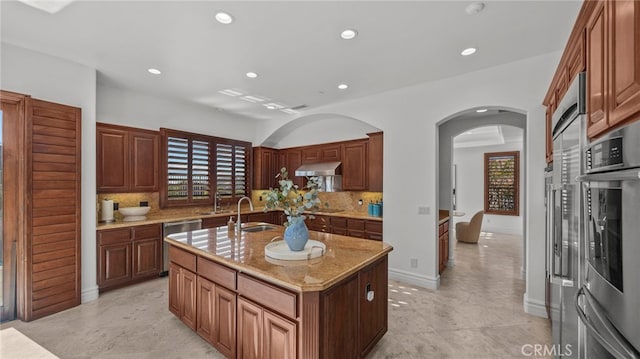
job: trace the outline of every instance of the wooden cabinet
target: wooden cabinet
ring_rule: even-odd
[[[213,228],[224,226],[228,225],[229,217],[232,216],[231,214],[228,216],[210,217],[202,219],[202,226],[201,224],[202,229]]]
[[[281,167],[286,167],[289,175],[289,178],[292,179],[293,183],[301,188],[304,186],[304,177],[299,176],[295,176],[295,170],[301,166],[302,162],[302,151],[298,149],[290,149],[285,151],[285,162],[286,164]]]
[[[159,136],[158,132],[121,126],[99,123],[96,128],[97,142],[97,193],[151,192],[157,191],[159,187]]]
[[[383,221],[366,220],[365,225],[365,238],[367,239],[381,241],[383,240]]]
[[[237,348],[238,358],[249,358],[253,359],[266,358],[274,359],[287,358],[297,358],[297,338],[296,331],[297,327],[296,323],[283,317],[271,312],[248,300],[243,298],[238,298],[238,346]]]
[[[238,298],[237,311],[238,318],[237,327],[237,357],[245,359],[258,359],[262,357],[263,308],[243,298]]]
[[[324,326],[323,330],[326,334],[321,344],[324,353],[322,358],[358,358],[361,351],[358,345],[359,330],[360,326],[358,322],[359,314],[358,306],[360,293],[359,288],[358,275],[354,275],[336,286],[322,293],[323,309],[320,314],[324,322]]]
[[[274,213],[270,212],[265,212],[261,213],[252,213],[247,215],[247,221],[250,222],[256,222],[273,223],[274,221],[273,216],[274,218]]]
[[[208,280],[202,276],[198,276],[197,281],[196,332],[225,356],[231,358],[235,358],[236,348],[236,294],[229,290]]]
[[[171,312],[179,318],[190,328],[195,331],[197,322],[196,313],[196,300],[197,296],[196,289],[196,274],[172,262],[169,267],[169,308]]]
[[[162,229],[160,224],[154,224],[107,230],[97,231],[98,245],[98,284],[100,291],[103,291],[142,280],[157,277],[162,270]]]
[[[440,224],[439,225],[439,232],[438,230],[439,238],[439,274],[446,268],[449,257],[449,219]]]
[[[356,191],[362,191],[367,190],[367,179],[368,175],[367,168],[367,141],[354,141],[343,144],[342,157],[342,186],[343,190]]]
[[[373,347],[382,336],[386,333],[388,325],[388,316],[385,308],[388,304],[388,263],[386,258],[377,262],[361,271],[358,278],[359,294],[359,339],[361,356],[364,357]],[[372,293],[371,297],[368,297],[368,292]]]
[[[383,132],[376,132],[367,134],[369,137],[367,158],[368,174],[368,190],[372,192],[383,192]]]
[[[311,219],[312,218],[307,218],[305,222],[309,230],[331,233],[330,217],[321,215],[314,215],[315,218]]]
[[[253,189],[266,189],[278,187],[278,180],[275,176],[280,173],[280,167],[278,155],[278,150],[265,147],[254,147],[253,150],[254,167],[253,185]]]
[[[608,127],[608,112],[606,106],[605,92],[607,88],[606,81],[607,63],[606,26],[606,3],[603,1],[598,1],[596,7],[588,20],[586,29],[587,43],[587,133],[589,137],[593,137],[605,131]]]

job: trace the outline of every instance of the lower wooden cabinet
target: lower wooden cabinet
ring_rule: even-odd
[[[263,345],[262,358],[269,359],[293,359],[297,357],[297,338],[296,334],[297,324],[271,312],[263,310]]]
[[[388,326],[388,314],[385,308],[388,304],[388,265],[387,258],[384,259],[364,269],[360,272],[358,280],[359,292],[362,293],[359,297],[359,334],[360,352],[363,358],[371,350],[382,336],[386,333]],[[370,292],[374,293],[369,298],[366,294]]]
[[[202,277],[198,276],[197,281],[197,302],[196,311],[197,315],[196,332],[207,341],[211,344],[226,357],[234,358],[236,351],[236,294]]]
[[[439,271],[440,273],[446,268],[449,257],[449,221],[447,220],[439,225]]]
[[[169,270],[169,310],[186,324],[191,330],[196,330],[197,318],[196,320],[197,306],[196,300],[197,298],[196,288],[197,282],[195,273],[181,267],[174,263],[170,263]]]
[[[162,270],[162,229],[160,224],[155,224],[107,230],[97,231],[98,245],[98,282],[99,290],[102,291],[157,277]]]
[[[273,359],[297,358],[296,323],[262,308],[262,307],[246,299],[239,297],[238,302],[238,358],[249,359],[257,358]]]

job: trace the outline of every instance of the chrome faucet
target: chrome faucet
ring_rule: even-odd
[[[246,196],[244,196],[238,201],[237,214],[236,231],[236,235],[237,233],[238,237],[241,229],[241,202],[246,199],[249,203],[251,212],[255,210],[254,209],[252,202],[250,198]]]
[[[214,205],[213,209],[214,213],[217,213],[218,209],[219,203],[221,200],[221,196],[219,192],[217,190],[214,195]]]

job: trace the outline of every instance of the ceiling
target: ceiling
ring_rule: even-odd
[[[460,1],[232,1],[76,1],[54,14],[32,8],[20,2],[2,0],[0,4],[1,37],[4,42],[75,61],[97,69],[100,84],[185,100],[257,119],[286,119],[300,115],[265,108],[264,103],[274,103],[287,108],[305,105],[312,108],[469,72],[541,54],[560,50],[564,47],[582,1],[487,1],[484,12],[469,16],[464,9],[472,2]],[[261,103],[253,103],[219,93],[227,88],[267,100]],[[220,9],[233,15],[235,21],[227,26],[216,22],[213,16]],[[342,40],[338,34],[346,28],[357,29],[358,35],[354,40]],[[459,52],[468,47],[479,48],[475,55],[464,57]],[[148,68],[161,69],[161,76],[147,73]],[[251,70],[259,74],[252,80],[244,75]],[[345,91],[337,88],[341,82],[350,85]]]
[[[521,129],[513,126],[503,125],[492,125],[475,128],[464,132],[453,138],[453,149],[489,146],[497,146],[509,143],[522,143],[524,131]]]

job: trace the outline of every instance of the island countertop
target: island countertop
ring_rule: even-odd
[[[284,227],[270,224],[276,229],[250,233],[242,231],[238,233],[228,231],[227,227],[219,227],[169,235],[165,239],[169,244],[271,283],[299,292],[321,291],[332,286],[386,255],[393,250],[392,246],[384,242],[313,231],[309,231],[310,239],[322,242],[326,245],[326,251],[323,256],[309,260],[299,261],[285,261],[273,259],[265,256],[265,246],[278,236],[282,239]],[[251,226],[252,222],[245,225]]]

